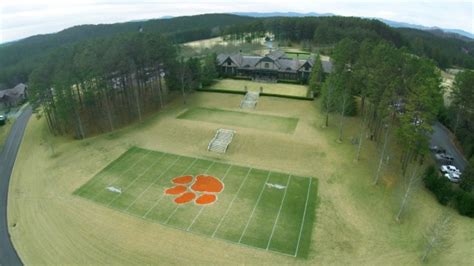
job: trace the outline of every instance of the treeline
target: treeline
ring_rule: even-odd
[[[363,118],[357,139],[357,160],[363,147],[362,143],[366,138],[376,141],[380,150],[380,158],[377,164],[377,169],[373,183],[377,183],[388,158],[392,158],[388,143],[395,138],[402,150],[400,159],[402,174],[406,176],[408,166],[422,163],[428,150],[431,127],[443,105],[442,90],[440,86],[440,73],[433,62],[427,59],[414,56],[386,41],[379,41],[365,40],[361,42],[349,39],[344,39],[335,46],[333,54],[334,71],[321,86],[322,108],[326,113],[328,119],[331,112],[339,113],[341,118],[337,122],[339,129],[339,137],[342,142],[344,123],[344,116],[359,112]],[[356,99],[360,99],[360,108],[357,108]]]
[[[207,14],[205,15],[189,16],[166,19],[158,19],[143,21],[110,24],[90,25],[75,26],[53,34],[39,35],[31,37],[1,46],[0,47],[0,89],[8,88],[13,86],[20,82],[27,82],[29,74],[43,61],[47,59],[48,54],[57,48],[83,41],[112,36],[127,33],[139,32],[141,30],[146,33],[159,33],[166,37],[174,43],[179,43],[209,38],[221,35],[223,30],[230,25],[245,23],[255,20],[254,18],[225,14]]]
[[[186,65],[176,61],[177,53],[173,44],[165,38],[157,34],[133,33],[118,36],[87,41],[57,49],[52,53],[31,73],[29,85],[30,91],[30,100],[36,109],[43,114],[52,133],[57,134],[71,134],[78,138],[84,138],[93,134],[109,131],[136,120],[142,120],[145,114],[158,109],[164,105],[167,93],[165,88],[176,88],[184,84],[185,73],[190,73]]]
[[[431,58],[442,68],[457,66],[468,68],[474,68],[474,41],[471,42],[451,37],[438,36],[430,32],[413,29],[394,29],[378,20],[372,19],[365,19],[353,17],[342,17],[332,16],[330,17],[310,17],[298,18],[290,17],[264,18],[244,24],[239,24],[228,28],[224,33],[236,36],[233,38],[249,38],[248,33],[254,33],[257,35],[261,35],[266,32],[272,32],[278,41],[285,41],[309,43],[315,46],[322,46],[333,45],[345,38],[348,38],[359,41],[366,40],[383,40],[392,44],[397,48],[406,47],[410,52],[419,56]]]

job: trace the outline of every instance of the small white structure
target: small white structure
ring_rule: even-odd
[[[245,96],[241,102],[240,107],[242,109],[255,109],[257,103],[259,98],[259,92],[248,91]]]
[[[118,188],[111,186],[105,188],[107,189],[107,190],[114,193],[118,193],[121,194],[122,192],[121,188]]]
[[[212,151],[220,153],[225,153],[229,144],[231,143],[235,132],[234,130],[226,129],[218,129],[214,137],[210,142],[208,146],[208,151]]]

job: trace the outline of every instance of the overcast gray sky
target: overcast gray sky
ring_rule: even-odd
[[[34,35],[55,32],[76,25],[122,22],[133,20],[157,18],[164,16],[175,16],[208,13],[235,12],[303,12],[332,13],[339,15],[350,16],[377,17],[403,22],[447,28],[455,28],[474,33],[474,21],[473,17],[474,9],[473,1],[460,1],[436,0],[428,1],[386,0],[344,1],[330,0],[300,0],[296,1],[280,0],[207,0],[201,1],[195,0],[69,0],[0,0],[0,43],[18,39]]]

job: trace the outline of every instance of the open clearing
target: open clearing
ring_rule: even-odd
[[[320,101],[304,101],[273,97],[261,97],[256,111],[251,112],[299,118],[297,129],[291,134],[240,127],[225,155],[208,152],[206,147],[218,128],[228,128],[224,125],[175,118],[187,109],[201,107],[238,110],[243,95],[200,92],[189,95],[186,106],[179,97],[156,115],[145,118],[143,123],[138,123],[114,132],[79,141],[64,137],[51,137],[45,118],[31,117],[12,174],[8,204],[8,220],[10,236],[24,265],[79,265],[111,265],[194,264],[225,265],[231,264],[272,265],[283,264],[330,265],[417,265],[424,250],[424,232],[444,210],[453,215],[453,225],[448,246],[430,257],[429,263],[440,265],[470,265],[474,259],[472,248],[474,232],[474,220],[458,215],[454,210],[440,205],[431,193],[421,186],[413,195],[401,223],[397,223],[394,218],[400,205],[400,196],[404,183],[398,172],[399,154],[391,155],[393,165],[382,174],[380,186],[373,186],[372,182],[379,158],[376,145],[368,140],[364,141],[360,162],[353,162],[357,148],[349,140],[357,135],[361,117],[346,117],[343,143],[338,143],[338,116],[330,115],[330,128],[321,128],[325,121],[324,113],[320,113]],[[271,169],[275,172],[288,173],[306,177],[313,176],[318,179],[317,190],[318,201],[307,259],[270,252],[175,229],[150,220],[140,219],[75,195],[73,193],[132,147],[137,147],[195,158],[202,158],[217,161],[223,164],[247,166],[258,169]]]
[[[246,80],[222,79],[217,81],[213,85],[206,89],[211,89],[244,92],[246,87],[250,91],[260,92],[261,87],[263,93],[279,95],[295,96],[300,97],[308,97],[308,87],[303,85],[292,84],[276,83],[265,83],[257,82]]]
[[[298,123],[298,118],[268,115],[245,112],[232,111],[214,108],[195,107],[187,110],[178,116],[179,119],[183,119],[214,123],[224,125],[234,126],[264,130],[290,134],[293,133]]]
[[[148,150],[133,147],[106,167],[88,182],[78,189],[74,194],[110,208],[121,211],[139,218],[148,220],[183,230],[252,247],[268,250],[296,257],[307,257],[310,241],[317,196],[317,180],[308,177],[304,177],[207,160]],[[174,196],[165,194],[165,190],[173,186],[172,179],[184,175],[196,176],[200,174],[211,175],[221,180],[226,189],[217,195],[218,201],[208,205],[198,205],[193,202],[178,204],[173,201]],[[108,191],[107,186],[121,189],[121,194]]]

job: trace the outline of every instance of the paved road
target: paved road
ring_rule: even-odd
[[[463,171],[467,164],[467,162],[462,154],[461,154],[452,141],[450,132],[442,125],[438,121],[433,126],[433,132],[430,145],[434,145],[442,147],[450,154],[454,157],[453,165],[462,171]]]
[[[28,121],[32,113],[31,107],[27,106],[24,110],[18,117],[11,129],[10,133],[0,154],[0,265],[22,265],[22,263],[12,244],[8,230],[7,211],[8,190],[10,178],[16,158],[19,147]]]

